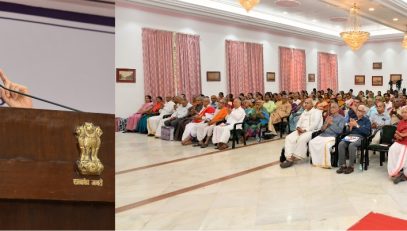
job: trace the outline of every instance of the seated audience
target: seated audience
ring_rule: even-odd
[[[372,134],[385,125],[390,125],[391,122],[390,117],[385,111],[385,105],[383,102],[379,101],[376,105],[377,109],[377,112],[373,114],[369,117],[371,123],[372,133]],[[380,132],[377,132],[373,138],[371,143],[374,144],[379,144],[380,142]]]
[[[204,122],[197,125],[197,139],[199,143],[195,146],[201,146],[199,147],[204,148],[208,147],[208,144],[212,137],[214,126],[215,128],[216,124],[224,120],[228,114],[229,113],[227,105],[227,101],[224,99],[220,101],[219,100],[218,108],[215,112],[213,118],[209,121]]]
[[[177,105],[177,107],[174,113],[169,117],[161,120],[156,130],[155,137],[160,138],[161,136],[161,127],[165,125],[168,126],[176,126],[182,118],[186,117],[188,114],[188,109],[193,106],[186,100],[187,99],[181,98],[180,101],[180,105]]]
[[[275,103],[271,100],[271,96],[270,93],[266,93],[265,96],[265,101],[263,105],[263,106],[269,114],[273,113],[276,108],[276,107]]]
[[[296,130],[297,123],[299,119],[301,114],[302,114],[304,110],[303,106],[303,102],[299,104],[292,104],[292,108],[291,113],[289,117],[289,130],[292,131]]]
[[[180,100],[180,97],[174,97],[174,101],[172,101],[172,97],[168,96],[166,98],[166,102],[163,107],[163,108],[159,110],[159,112],[160,114],[156,116],[153,116],[147,119],[147,124],[148,136],[154,136],[156,132],[156,130],[162,118],[167,115],[171,115],[174,111],[174,109],[176,105]]]
[[[386,93],[385,95],[384,93],[385,108],[385,112],[388,113],[392,110],[393,106],[392,100],[391,102],[390,99],[390,93]]]
[[[211,101],[210,105],[214,108],[216,109],[218,106],[218,97],[217,99],[216,95],[212,95],[211,97]]]
[[[407,106],[403,106],[401,110],[402,118],[398,123],[396,132],[394,136],[395,142],[390,146],[388,154],[388,173],[395,185],[399,183],[399,182],[406,181],[407,177]]]
[[[266,110],[263,106],[264,101],[258,100],[255,103],[255,104],[251,113],[247,114],[246,115],[246,120],[245,125],[247,126],[246,133],[246,138],[250,137],[254,137],[258,138],[259,132],[261,127],[267,125],[269,120],[269,115]]]
[[[186,116],[178,121],[173,127],[174,127],[174,140],[178,141],[182,141],[182,136],[185,129],[186,125],[192,121],[196,115],[200,112],[203,107],[203,98],[200,96],[198,96],[193,98],[192,107],[189,108],[187,116]]]
[[[223,123],[215,127],[213,133],[212,142],[217,145],[217,149],[222,150],[228,148],[227,144],[229,140],[230,136],[230,132],[233,128],[235,123],[240,123],[244,121],[245,115],[244,109],[241,106],[241,102],[239,99],[235,99],[233,104],[234,106],[230,113],[226,118],[226,123]],[[243,128],[240,126],[236,127],[239,128]]]
[[[296,160],[300,160],[306,158],[307,146],[312,137],[312,133],[320,129],[323,123],[322,114],[320,110],[314,108],[311,97],[304,100],[304,111],[301,115],[298,121],[296,130],[288,135],[285,140],[285,151],[286,161],[280,164],[280,168],[287,168],[292,166]]]
[[[196,137],[197,135],[197,128],[199,124],[206,122],[211,120],[215,112],[215,108],[210,105],[210,99],[206,96],[203,100],[203,106],[199,113],[193,117],[193,120],[185,126],[185,129],[182,135],[182,143],[183,145],[187,145],[192,143],[192,139]]]
[[[137,127],[137,125],[142,116],[147,112],[153,107],[152,97],[150,95],[146,95],[145,98],[145,103],[140,107],[138,111],[128,118],[126,126],[126,131],[135,131],[135,130]]]
[[[280,102],[279,100],[276,104],[276,110],[270,115],[270,119],[268,125],[268,129],[271,133],[271,134],[275,136],[277,135],[274,125],[275,124],[282,122],[283,117],[284,118],[286,118],[290,115],[292,108],[291,104],[288,102],[288,98],[287,95],[283,95]]]
[[[342,96],[341,94],[337,94],[337,97],[336,97],[339,108],[343,110],[345,106],[345,101],[344,101]]]
[[[358,147],[360,147],[363,139],[370,135],[371,129],[371,124],[369,119],[365,116],[367,109],[367,107],[363,105],[359,105],[356,111],[357,118],[355,119],[350,118],[348,125],[349,127],[347,131],[349,135],[347,137],[354,139],[350,141],[343,140],[340,142],[338,147],[339,163],[340,168],[336,172],[339,174],[343,173],[348,174],[352,173],[354,170],[354,163],[356,158],[356,154]],[[346,154],[347,150],[349,154],[349,163],[350,164],[346,165]]]
[[[348,123],[349,123],[350,119],[357,119],[357,115],[356,113],[357,109],[360,104],[360,100],[359,98],[355,98],[355,99],[348,101],[349,103],[349,110],[345,117],[345,122]]]
[[[160,97],[159,95],[157,98],[156,96],[156,100],[152,108],[143,114],[143,115],[139,121],[135,131],[140,133],[147,134],[147,119],[153,116],[159,115],[159,110],[161,110],[164,106],[161,95]]]
[[[401,102],[400,98],[395,98],[393,103],[393,107],[389,114],[390,114],[391,118],[391,124],[396,124],[402,119],[401,112]]]
[[[322,133],[318,136],[313,139],[309,142],[309,150],[311,157],[313,165],[324,168],[331,168],[330,150],[335,143],[336,136],[342,133],[345,125],[345,120],[343,116],[339,114],[339,105],[333,101],[330,105],[330,115],[326,119],[321,129]]]

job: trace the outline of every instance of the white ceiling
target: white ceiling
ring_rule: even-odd
[[[260,4],[256,6],[250,12],[246,12],[240,5],[238,0],[126,0],[120,0],[115,4],[129,2],[135,4],[184,14],[209,17],[213,19],[248,25],[257,29],[259,28],[276,32],[317,39],[327,40],[338,43],[342,43],[339,34],[346,27],[346,22],[335,22],[330,20],[331,18],[338,17],[347,19],[350,7],[355,1],[361,9],[362,21],[362,29],[371,32],[371,37],[370,41],[381,40],[402,39],[403,35],[402,32],[407,24],[407,0],[294,0],[285,0],[288,1],[296,1],[301,4],[296,7],[281,7],[276,4],[276,0],[261,0]],[[368,11],[369,7],[374,7],[376,11],[372,12]],[[398,22],[392,22],[394,17],[400,18]]]

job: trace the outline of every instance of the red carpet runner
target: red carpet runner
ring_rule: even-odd
[[[370,212],[370,213],[363,218],[347,230],[407,230],[407,220],[404,220],[397,218],[392,217],[377,213]]]

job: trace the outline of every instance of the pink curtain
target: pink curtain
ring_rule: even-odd
[[[146,95],[150,95],[154,97],[158,96],[162,96],[162,97],[175,95],[175,86],[173,66],[173,33],[170,32],[143,28],[142,33],[143,56],[144,76],[144,87]]]
[[[330,88],[335,92],[339,91],[338,90],[338,67],[337,56],[336,54],[332,54],[320,52],[318,54],[318,89],[321,90],[327,90],[325,89]]]
[[[176,48],[176,52],[177,56],[176,59],[177,66],[176,71],[177,75],[177,93],[180,94],[184,93],[188,99],[192,100],[192,96],[195,96],[201,94],[201,80],[200,57],[200,41],[199,36],[193,35],[181,34],[177,34],[176,39],[177,43]]]
[[[228,83],[228,91],[236,96],[240,93],[259,92],[264,93],[264,81],[263,77],[264,73],[263,58],[263,48],[262,44],[249,43],[245,42],[233,41],[229,41],[227,40],[225,44],[226,50],[227,73]]]
[[[306,89],[306,58],[305,51],[300,49],[284,48],[286,47],[279,47],[280,59],[280,91],[293,92],[300,91]]]

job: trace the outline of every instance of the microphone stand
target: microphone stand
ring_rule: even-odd
[[[77,112],[81,112],[82,111],[66,106],[44,99],[30,95],[20,92],[10,89],[9,89],[5,87],[1,84],[0,83],[0,88],[2,88],[8,91],[21,95],[38,100],[46,103],[50,104],[67,109],[73,111]]]

